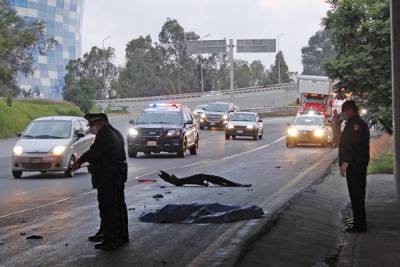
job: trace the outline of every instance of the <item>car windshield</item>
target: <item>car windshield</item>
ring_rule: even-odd
[[[324,123],[324,119],[321,117],[297,117],[294,121],[293,125],[309,125],[322,126]]]
[[[196,110],[206,110],[207,109],[207,105],[200,105],[196,107]]]
[[[182,117],[180,112],[178,111],[147,111],[143,113],[142,113],[137,122],[139,124],[181,124],[182,122]]]
[[[217,104],[216,103],[208,105],[206,109],[207,111],[218,112],[223,112],[228,113],[229,111],[229,105],[227,104]]]
[[[71,132],[72,122],[64,120],[38,120],[32,122],[23,133],[22,138],[39,139],[63,139],[70,138]]]
[[[304,97],[303,100],[304,103],[311,103],[324,104],[324,100],[323,98],[311,97]]]
[[[236,113],[235,113],[232,118],[231,121],[240,121],[255,122],[256,120],[256,116],[253,114]]]

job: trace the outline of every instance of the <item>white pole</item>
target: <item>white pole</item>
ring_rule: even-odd
[[[230,102],[233,103],[234,103],[234,64],[233,51],[234,47],[233,43],[233,39],[230,39],[229,42],[229,52],[230,70]]]
[[[203,39],[204,39],[210,36],[210,34],[208,34],[206,35],[200,39],[200,47],[201,51],[200,56],[201,64],[200,68],[201,66],[201,86],[202,92],[204,95],[204,88],[203,71],[203,60],[202,56],[203,50],[202,43]]]

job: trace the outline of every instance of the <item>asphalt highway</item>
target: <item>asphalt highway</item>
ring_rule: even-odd
[[[264,139],[255,141],[250,139],[225,140],[223,131],[201,130],[199,154],[193,156],[189,155],[182,159],[170,154],[146,156],[139,154],[139,158],[129,160],[129,179],[126,185],[126,200],[129,211],[130,243],[118,250],[110,253],[93,250],[93,244],[87,241],[87,236],[97,231],[99,221],[95,191],[91,190],[90,177],[86,171],[82,169],[74,178],[65,178],[61,175],[25,174],[22,179],[13,179],[10,173],[9,153],[16,139],[8,139],[0,141],[0,266],[183,266],[196,266],[231,265],[232,255],[236,255],[242,244],[264,221],[263,219],[237,223],[192,225],[143,223],[138,221],[140,214],[158,209],[167,204],[198,203],[218,203],[232,205],[258,205],[264,209],[267,217],[297,193],[326,172],[336,155],[336,149],[313,147],[286,148],[284,141],[286,125],[292,118],[271,118],[264,120]],[[207,173],[219,175],[237,182],[253,184],[251,188],[200,187],[196,186],[174,187],[158,179],[157,174],[160,169],[182,176],[198,173]],[[126,136],[129,127],[128,116],[112,117],[112,124]],[[41,240],[26,240],[25,236],[33,234],[43,236]],[[152,198],[156,194],[161,194],[165,197],[159,200]]]

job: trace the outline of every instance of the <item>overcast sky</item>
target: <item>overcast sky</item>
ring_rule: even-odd
[[[87,52],[93,46],[102,46],[102,40],[110,34],[111,38],[105,41],[106,46],[110,46],[116,49],[116,56],[115,63],[124,65],[125,57],[125,48],[128,41],[139,36],[150,34],[154,41],[158,41],[158,36],[162,26],[168,17],[177,20],[186,31],[193,31],[202,36],[210,33],[209,39],[219,39],[274,38],[281,33],[285,34],[280,38],[280,46],[291,71],[301,71],[301,48],[306,45],[309,37],[321,28],[321,18],[324,17],[329,7],[324,0],[140,0],[86,0],[84,12],[82,33],[83,37],[83,52]],[[259,59],[268,67],[274,60],[274,54],[237,54],[234,58],[250,60]]]

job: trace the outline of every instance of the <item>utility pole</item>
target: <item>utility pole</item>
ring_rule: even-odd
[[[201,63],[200,67],[202,68],[200,69],[201,75],[201,86],[202,92],[204,95],[204,88],[203,71],[203,59],[201,53],[200,55]],[[204,39],[210,36],[210,34],[208,34],[206,35],[200,39],[200,46],[202,52],[203,49],[202,43],[203,39]]]
[[[277,38],[278,54],[278,59],[277,57],[278,61],[278,84],[282,83],[281,82],[281,66],[280,53],[279,55],[280,51],[280,37],[284,35],[282,32],[281,34],[279,34]]]
[[[233,53],[234,48],[233,39],[230,39],[229,42],[229,52],[230,70],[230,102],[233,103],[234,103],[234,60]]]
[[[397,193],[399,200],[400,198],[400,53],[399,49],[400,45],[400,0],[391,0],[391,34],[392,56],[392,83],[393,89],[392,93],[393,109],[393,117],[394,127],[393,131],[394,139],[395,150],[394,161],[394,169],[396,185]]]
[[[103,51],[103,55],[102,59],[103,63],[102,70],[103,86],[101,94],[101,98],[103,99],[107,98],[106,89],[106,84],[105,71],[106,59],[105,42],[107,39],[111,38],[111,36],[107,36],[107,37],[103,39],[102,44]]]

